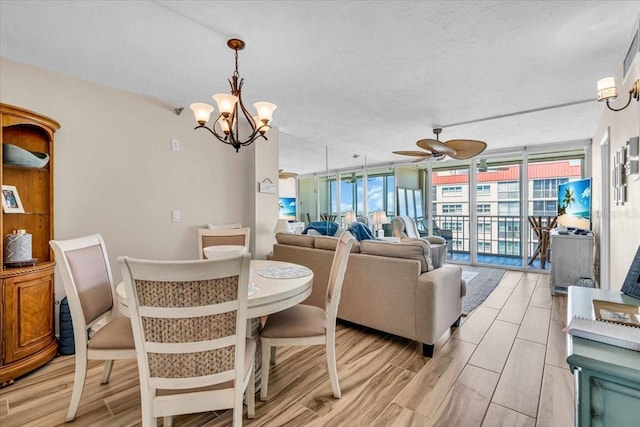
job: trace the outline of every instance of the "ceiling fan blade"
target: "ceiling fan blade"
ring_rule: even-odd
[[[445,142],[446,145],[451,148],[456,152],[449,156],[455,159],[462,160],[471,158],[481,153],[486,149],[487,145],[484,141],[472,140],[460,139],[458,140],[450,140]]]
[[[436,152],[440,154],[445,155],[452,157],[456,156],[456,149],[445,144],[437,140],[433,139],[422,139],[415,142],[419,147],[432,152]]]
[[[419,157],[423,157],[427,158],[431,156],[432,155],[428,152],[422,151],[393,151],[394,154],[404,155],[408,156]]]
[[[425,160],[427,160],[432,156],[430,155],[426,155],[426,156],[419,158],[411,162],[414,163],[419,163]]]

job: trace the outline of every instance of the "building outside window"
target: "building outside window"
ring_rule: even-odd
[[[520,244],[519,240],[517,241],[498,241],[498,253],[502,255],[507,255],[520,256]]]
[[[491,234],[491,229],[492,229],[491,225],[493,225],[489,222],[485,223],[478,223],[478,234]]]
[[[445,213],[462,213],[462,205],[460,204],[443,204],[442,207],[442,212]]]
[[[442,187],[442,195],[445,196],[461,195],[462,193],[462,186],[445,186],[447,187]]]
[[[557,213],[557,200],[547,201],[542,201],[533,201],[533,211],[532,216],[555,216]]]
[[[489,195],[491,194],[491,186],[488,184],[478,184],[476,187],[476,193],[478,196]]]
[[[569,181],[569,178],[552,178],[548,179],[533,179],[533,199],[557,199],[557,189],[559,184],[565,183]]]
[[[477,204],[477,214],[480,215],[487,215],[491,213],[491,205],[487,203],[483,203],[481,204]]]
[[[462,232],[463,230],[463,223],[459,221],[449,222],[444,221],[446,222],[443,222],[442,228],[448,230]]]
[[[498,182],[498,199],[518,199],[520,196],[520,183],[517,181],[512,181],[508,182]]]
[[[491,242],[487,241],[479,241],[477,246],[478,248],[478,252],[481,253],[492,253],[492,251]]]
[[[520,201],[510,201],[508,202],[498,202],[498,216],[519,216],[520,208]]]

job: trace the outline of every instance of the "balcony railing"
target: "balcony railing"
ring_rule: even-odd
[[[477,255],[488,255],[518,258],[522,258],[520,233],[522,220],[520,216],[510,215],[477,215]],[[454,253],[470,253],[470,238],[471,234],[470,217],[466,215],[434,215],[434,223],[442,230],[450,230],[452,243],[451,248]],[[533,253],[538,244],[537,237],[525,221],[528,237],[527,245],[528,250],[527,257]],[[444,235],[450,232],[443,232]]]

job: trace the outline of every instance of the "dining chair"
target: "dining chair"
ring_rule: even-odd
[[[334,398],[340,398],[341,394],[338,379],[335,349],[336,319],[343,281],[347,266],[351,249],[356,239],[350,233],[344,232],[339,239],[334,255],[329,276],[325,304],[325,308],[309,305],[299,304],[283,311],[269,315],[261,332],[262,359],[260,399],[266,402],[270,362],[275,365],[275,350],[277,346],[316,345],[326,345],[327,366]]]
[[[211,224],[207,224],[207,229],[215,230],[228,229],[235,229],[242,228],[242,227],[241,223],[235,223],[219,224],[215,224],[209,223]]]
[[[135,359],[136,355],[130,320],[125,317],[118,317],[115,290],[104,241],[99,234],[67,240],[51,240],[50,244],[54,251],[56,262],[64,287],[72,319],[75,350],[75,370],[74,381],[70,404],[65,421],[72,421],[75,417],[83,391],[87,373],[88,360],[106,360],[101,384],[108,383],[114,360],[125,359]],[[89,337],[87,330],[102,323],[107,322]]]
[[[237,245],[249,247],[250,239],[250,228],[246,227],[245,228],[223,229],[198,229],[199,260],[205,259],[204,248],[209,246],[228,245]]]
[[[233,408],[233,426],[242,426],[243,396],[245,389],[249,419],[255,415],[255,381],[254,377],[255,341],[246,337],[250,253],[241,256],[221,260],[157,261],[118,257],[118,263],[121,269],[128,302],[137,355],[140,384],[143,426],[155,426],[158,417],[164,417],[164,425],[172,425],[172,416]]]

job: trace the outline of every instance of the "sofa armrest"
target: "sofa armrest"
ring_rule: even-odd
[[[464,294],[463,287],[461,280],[462,270],[460,266],[450,264],[446,264],[439,268],[422,274],[418,279],[416,294],[416,334],[421,343],[434,344],[462,314],[462,298]]]

